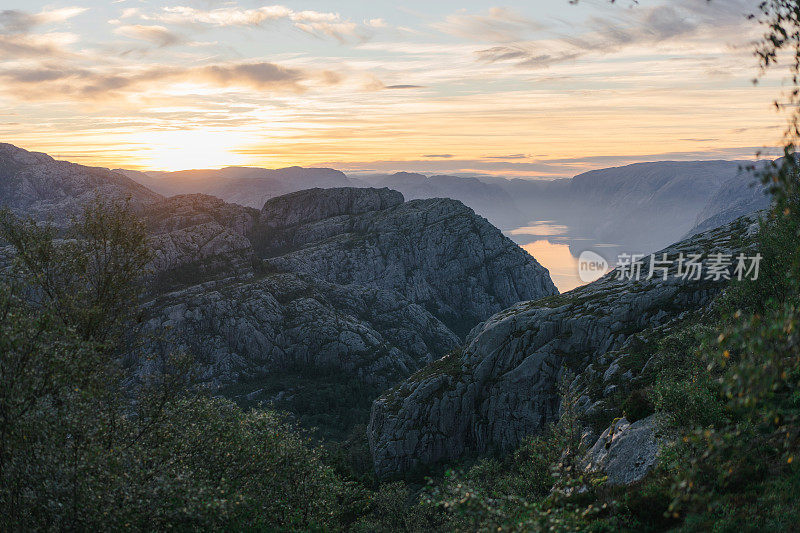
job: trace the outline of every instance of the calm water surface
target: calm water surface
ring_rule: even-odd
[[[618,254],[622,252],[622,246],[615,244],[598,242],[572,234],[568,226],[547,220],[531,221],[528,225],[507,231],[507,235],[535,258],[541,264],[549,270],[551,278],[558,289],[563,293],[585,284],[578,275],[578,257],[583,251],[590,250],[595,252],[606,258],[610,265],[615,265]]]

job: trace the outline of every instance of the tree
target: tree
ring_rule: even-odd
[[[62,236],[50,226],[19,220],[7,211],[0,213],[0,236],[13,245],[14,257],[0,289],[0,529],[120,529],[239,529],[290,530],[329,529],[338,525],[351,489],[322,461],[323,452],[279,414],[257,408],[246,413],[231,402],[210,398],[188,386],[186,358],[165,353],[163,363],[150,375],[138,378],[122,357],[131,345],[143,279],[150,256],[143,227],[125,202],[93,202]]]

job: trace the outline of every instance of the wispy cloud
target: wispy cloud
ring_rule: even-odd
[[[16,34],[29,33],[34,27],[65,21],[87,11],[87,8],[77,7],[66,7],[68,8],[50,9],[46,9],[38,13],[30,13],[18,10],[6,10],[0,11],[0,33],[9,34]]]
[[[126,25],[115,28],[114,33],[131,38],[150,42],[162,47],[178,44],[184,41],[183,37],[177,33],[170,30],[163,26],[157,25]]]
[[[296,28],[313,36],[332,38],[344,43],[351,39],[362,40],[370,37],[372,30],[387,27],[387,23],[381,18],[370,19],[361,24],[346,19],[336,12],[322,12],[310,10],[296,11],[281,5],[273,5],[252,9],[246,9],[236,6],[205,10],[184,6],[163,7],[161,11],[154,13],[148,13],[136,8],[126,9],[119,19],[139,18],[143,20],[154,21],[166,24],[187,25],[203,25],[215,27],[261,27],[268,23],[284,20],[289,22]]]
[[[542,53],[541,49],[541,45],[536,44],[524,45],[523,44],[510,46],[498,46],[487,49],[475,51],[475,53],[478,59],[483,62],[493,63],[504,62],[511,62],[521,67],[530,68],[541,68],[556,64],[563,63],[578,58],[581,54],[577,52]]]
[[[488,12],[481,14],[470,14],[465,9],[446,17],[444,21],[432,24],[433,28],[445,33],[462,38],[484,42],[495,42],[502,43],[519,41],[527,38],[531,32],[544,29],[544,25],[507,8],[493,7]]]
[[[110,99],[125,93],[134,93],[145,87],[154,95],[162,88],[178,83],[186,83],[219,87],[241,87],[264,91],[302,93],[313,85],[336,85],[340,80],[327,71],[314,71],[287,67],[268,62],[228,62],[188,68],[163,65],[138,69],[108,70],[67,67],[49,64],[26,68],[0,69],[0,79],[4,80],[2,87],[3,91],[25,100],[57,100],[67,98]]]
[[[266,6],[256,9],[243,9],[236,7],[229,7],[210,10],[200,10],[186,6],[164,7],[160,13],[152,15],[142,14],[142,18],[175,24],[203,24],[220,27],[233,26],[260,26],[266,22],[286,18],[292,14],[292,10],[282,6]],[[125,12],[122,17],[132,17],[140,13],[137,9]]]
[[[75,33],[58,32],[36,33],[32,32],[38,27],[64,22],[88,10],[77,6],[57,9],[45,9],[38,13],[30,13],[18,10],[8,10],[0,11],[0,58],[5,59],[38,58],[50,58],[66,55],[65,47],[76,42],[80,39]]]
[[[395,85],[390,85],[383,87],[386,89],[394,90],[413,89],[418,89],[423,88],[425,87],[420,85],[406,84],[393,84]]]
[[[490,156],[484,156],[484,159],[497,160],[507,160],[522,159],[526,159],[529,157],[525,154],[508,154],[510,155]]]

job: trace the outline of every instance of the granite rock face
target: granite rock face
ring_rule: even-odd
[[[261,211],[260,223],[269,228],[289,228],[294,226],[311,224],[323,220],[339,216],[354,216],[388,209],[402,204],[404,200],[402,193],[385,188],[379,189],[335,188],[331,189],[314,188],[293,193],[266,201]]]
[[[0,145],[0,202],[19,214],[66,225],[91,199],[129,198],[148,229],[154,254],[144,309],[146,316],[145,330],[157,335],[167,327],[171,342],[196,356],[203,381],[217,385],[234,383],[285,368],[312,368],[351,375],[364,382],[389,386],[456,348],[472,326],[518,301],[558,294],[546,270],[492,225],[456,200],[436,199],[405,202],[401,193],[387,189],[343,188],[305,190],[269,200],[260,211],[197,194],[164,198],[118,172],[61,162],[7,145]],[[131,361],[145,373],[152,360],[144,358]],[[158,341],[145,348],[158,353]]]
[[[252,245],[248,237],[258,218],[258,211],[233,204],[228,204],[214,197],[200,194],[175,196],[152,204],[143,209],[142,215],[151,237],[149,243],[154,255],[151,268],[162,277],[167,277],[179,270],[194,267],[190,273],[198,278],[194,282],[200,281],[212,274],[226,273],[233,274],[252,273],[253,252]]]
[[[242,280],[238,278],[207,282],[154,298],[145,308],[149,316],[144,329],[154,333],[168,329],[179,350],[187,350],[196,357],[202,371],[201,380],[219,386],[287,369],[330,370],[346,373],[368,383],[388,385],[408,375],[428,362],[434,354],[445,353],[458,345],[459,339],[439,321],[423,309],[394,292],[353,285],[344,287],[289,273]]]
[[[419,465],[458,459],[462,454],[514,449],[524,437],[535,434],[557,418],[559,407],[558,382],[567,369],[579,375],[608,352],[619,349],[634,333],[668,323],[682,313],[704,306],[725,283],[724,279],[684,279],[677,276],[677,262],[673,262],[665,281],[660,274],[646,280],[648,267],[644,264],[642,279],[620,279],[617,270],[595,282],[562,295],[518,304],[495,315],[472,330],[467,339],[462,353],[437,362],[387,392],[374,402],[368,431],[376,472],[381,475],[390,475],[412,469]],[[739,239],[751,230],[755,222],[740,220],[733,224],[683,241],[662,251],[674,260],[681,254],[702,253],[706,263],[710,253],[735,253],[743,241]]]
[[[261,213],[261,232],[253,239],[256,250],[274,269],[303,273],[334,283],[367,285],[396,291],[427,309],[460,335],[466,334],[471,327],[498,311],[518,301],[536,299],[558,293],[546,269],[493,226],[458,201],[446,199],[416,200],[403,203],[401,194],[387,189],[365,189],[344,188],[303,191],[268,201]]]
[[[644,419],[631,423],[624,418],[617,420],[607,429],[603,433],[587,453],[584,466],[586,470],[604,474],[607,478],[607,485],[630,485],[641,481],[651,471],[655,464],[658,456],[659,448],[657,437],[657,424],[656,415],[652,415]]]
[[[9,144],[0,143],[0,205],[9,207],[13,213],[31,217],[36,220],[50,220],[58,227],[66,226],[74,216],[79,215],[86,204],[96,198],[107,199],[129,199],[134,207],[144,206],[160,200],[161,196],[121,174],[102,168],[88,167],[54,159],[46,154],[26,151]]]
[[[364,382],[387,386],[400,381],[429,362],[455,349],[461,342],[448,318],[470,327],[505,306],[524,297],[546,295],[555,292],[546,270],[489,224],[460,203],[447,200],[403,203],[402,194],[386,189],[345,189],[307,190],[270,200],[260,212],[203,195],[176,196],[150,206],[143,212],[156,255],[153,264],[160,281],[147,304],[148,332],[168,328],[178,348],[196,355],[204,382],[224,385],[257,378],[272,371],[301,368],[344,372]],[[467,312],[455,315],[459,305],[464,305]]]

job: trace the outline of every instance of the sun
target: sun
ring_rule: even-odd
[[[243,146],[246,142],[242,135],[235,132],[227,131],[172,130],[151,132],[137,136],[136,143],[144,146],[140,154],[139,166],[151,170],[162,170],[169,171],[193,169],[219,168],[246,164],[246,156],[236,152],[237,148]]]

